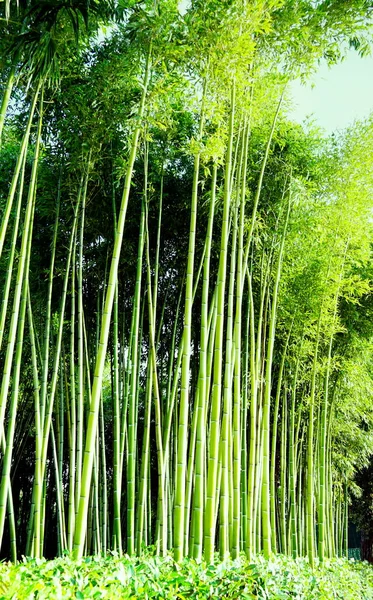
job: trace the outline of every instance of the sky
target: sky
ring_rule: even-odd
[[[293,109],[290,114],[293,119],[301,123],[308,117],[312,117],[313,121],[328,133],[347,127],[357,119],[368,117],[373,110],[373,56],[361,58],[356,51],[351,50],[344,61],[330,68],[325,64],[321,66],[312,78],[313,89],[310,84],[305,86],[297,82],[293,82],[291,89],[293,100]]]

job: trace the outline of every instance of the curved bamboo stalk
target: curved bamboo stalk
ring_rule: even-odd
[[[9,191],[7,200],[0,227],[0,257],[1,257],[3,249],[9,218],[10,216],[14,198],[16,191],[19,177],[27,150],[34,114],[39,96],[43,86],[43,82],[41,80],[37,86],[33,96],[29,112],[28,120],[18,156]],[[33,161],[35,165],[35,161],[36,155]]]
[[[219,451],[222,373],[224,313],[228,245],[229,229],[230,197],[230,184],[232,161],[235,105],[235,85],[233,81],[231,91],[231,99],[228,140],[225,169],[224,192],[224,198],[220,252],[217,285],[217,317],[214,356],[214,376],[212,396],[209,453],[208,466],[206,503],[204,525],[204,549],[205,559],[208,563],[212,563],[214,559],[216,516],[218,498],[217,493],[217,484],[219,457]]]
[[[87,526],[87,521],[89,502],[89,492],[91,484],[94,450],[98,420],[103,374],[109,335],[111,317],[116,285],[120,253],[123,239],[123,231],[125,222],[133,170],[144,111],[151,71],[151,43],[150,43],[146,62],[143,87],[138,116],[138,120],[133,134],[121,206],[118,218],[118,224],[115,239],[109,277],[101,323],[99,348],[97,353],[94,378],[92,390],[92,398],[88,420],[82,479],[82,484],[74,540],[74,548],[75,554],[78,558],[83,555]]]
[[[187,463],[187,452],[189,417],[189,397],[192,315],[193,293],[194,261],[196,233],[197,207],[200,159],[201,153],[199,149],[195,156],[194,165],[192,195],[190,213],[190,220],[187,267],[186,276],[185,304],[184,309],[183,353],[181,369],[181,386],[179,408],[178,437],[177,465],[176,470],[174,516],[174,552],[175,560],[179,562],[184,558],[185,504],[185,494]],[[201,141],[204,123],[204,107],[207,85],[206,78],[204,82],[198,140]]]

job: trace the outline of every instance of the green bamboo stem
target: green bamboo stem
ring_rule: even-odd
[[[276,496],[275,476],[276,468],[277,431],[279,410],[285,361],[293,324],[294,317],[286,339],[284,348],[282,353],[279,371],[277,381],[277,386],[273,416],[273,421],[271,447],[270,472],[270,502],[271,524],[271,530],[273,538],[273,547],[275,554],[277,551],[276,504],[275,500]]]
[[[306,505],[305,482],[306,477],[302,468],[298,470],[299,475],[298,498],[299,524],[299,551],[301,556],[305,556],[307,549],[306,524]],[[302,442],[303,444],[303,437]]]
[[[2,136],[6,113],[11,95],[14,83],[15,77],[15,65],[13,64],[10,68],[6,83],[5,89],[3,95],[0,110],[0,149],[2,144]]]
[[[312,569],[314,566],[314,411],[316,387],[316,381],[318,354],[321,326],[321,318],[322,312],[320,307],[320,314],[318,320],[313,361],[311,379],[311,387],[309,405],[309,417],[307,435],[307,500],[306,505],[307,527],[307,553]]]
[[[160,520],[160,539],[157,539],[157,549],[164,556],[166,552],[167,534],[167,515],[164,502],[164,487],[165,483],[164,468],[164,453],[162,436],[161,405],[157,367],[157,362],[155,336],[155,331],[153,299],[151,280],[150,257],[149,248],[148,215],[147,206],[145,203],[146,251],[147,275],[148,303],[149,330],[151,369],[153,384],[153,390],[155,413],[156,442],[157,448],[158,470],[158,501],[161,509]]]
[[[146,514],[146,500],[148,488],[148,473],[150,458],[150,436],[151,414],[151,407],[152,389],[153,381],[151,375],[151,364],[149,359],[148,363],[145,396],[144,432],[143,433],[142,450],[140,472],[140,477],[138,499],[137,524],[137,531],[136,550],[138,555],[141,555],[144,543],[145,516]]]
[[[76,244],[74,240],[73,245],[73,251],[71,265],[71,302],[70,325],[70,359],[69,363],[70,371],[70,426],[71,436],[69,458],[69,496],[68,519],[68,538],[67,542],[69,551],[72,551],[74,529],[75,527],[76,501],[77,497],[76,482],[77,429],[76,398],[75,363],[75,314],[76,300],[75,296],[76,260]]]
[[[73,250],[73,246],[78,219],[79,201],[76,206],[70,239],[61,299],[60,312],[54,356],[54,361],[51,378],[48,402],[45,413],[44,423],[41,423],[42,434],[43,436],[41,452],[40,470],[39,474],[35,473],[35,478],[38,491],[37,497],[35,500],[35,515],[36,523],[41,517],[41,510],[42,498],[41,487],[45,472],[50,430],[57,385],[60,361],[66,301]],[[35,535],[36,539],[35,543],[37,548],[37,536]]]
[[[118,352],[119,341],[118,286],[118,282],[116,282],[113,307],[113,367],[112,371],[113,381],[112,389],[113,405],[113,504],[113,548],[122,556],[121,506],[121,487],[122,479],[120,450],[121,452],[121,414],[120,399],[119,376],[119,356]],[[113,187],[113,200],[114,234],[115,235],[117,220],[115,201],[115,193]]]
[[[80,219],[79,236],[77,232],[78,253],[76,267],[77,271],[76,275],[77,309],[77,373],[76,382],[77,386],[76,397],[76,471],[75,483],[76,487],[75,500],[75,507],[77,510],[81,487],[82,466],[83,454],[83,438],[84,416],[84,351],[83,328],[83,268],[85,211],[87,192],[90,163],[90,155],[81,175],[78,194],[78,200],[80,208]]]
[[[42,367],[41,388],[40,394],[41,412],[41,423],[43,423],[45,418],[45,409],[48,386],[49,363],[50,341],[51,318],[53,286],[54,278],[54,269],[56,253],[57,240],[60,206],[61,193],[62,175],[62,165],[61,163],[58,184],[56,207],[56,211],[51,250],[51,256],[48,277],[48,286],[46,311],[44,337],[44,341]]]
[[[246,185],[248,157],[248,147],[250,131],[249,123],[245,123],[243,134],[243,158],[240,195],[239,222],[236,280],[236,295],[234,337],[234,389],[233,412],[233,506],[232,551],[233,558],[237,558],[241,549],[240,536],[241,531],[246,531],[246,500],[241,501],[241,482],[246,486],[247,476],[242,479],[241,470],[242,449],[246,447],[246,434],[247,412],[246,406],[243,405],[241,397],[241,350],[243,286],[244,276],[243,265]],[[241,519],[245,523],[241,529]],[[241,418],[245,426],[242,429]],[[244,441],[240,441],[243,432]]]
[[[321,405],[321,416],[319,444],[318,448],[319,452],[319,484],[318,515],[318,556],[321,563],[324,561],[325,556],[326,534],[327,536],[326,525],[327,518],[326,501],[326,496],[327,492],[326,487],[326,478],[327,462],[326,458],[327,440],[327,418],[329,406],[329,386],[332,358],[332,351],[334,339],[334,330],[336,322],[338,309],[338,302],[344,269],[344,265],[349,243],[349,240],[346,245],[339,273],[339,277],[337,287],[334,298],[334,304],[332,320],[332,332],[329,340],[327,358],[327,364],[325,376],[324,394]]]
[[[51,431],[51,439],[53,456],[56,472],[55,478],[56,484],[57,512],[58,534],[59,548],[59,552],[61,556],[67,547],[67,540],[65,524],[63,505],[63,493],[60,479],[59,468],[59,463],[55,436],[53,423],[52,422]]]
[[[107,470],[106,454],[105,435],[104,410],[102,395],[101,394],[100,411],[100,419],[101,439],[100,443],[101,453],[101,478],[102,484],[101,488],[102,494],[100,506],[102,510],[101,523],[102,552],[105,556],[108,548],[108,538],[109,540],[108,531],[108,493]]]
[[[65,425],[65,408],[64,385],[64,370],[65,372],[64,356],[62,356],[61,364],[60,371],[61,369],[60,382],[60,391],[59,410],[57,414],[58,438],[58,482],[61,495],[61,520],[63,524],[63,528],[61,534],[64,537],[63,544],[65,550],[67,547],[67,539],[65,521],[65,514],[63,490],[63,477],[64,455]]]
[[[42,81],[40,81],[37,86],[32,99],[27,123],[24,135],[22,139],[21,145],[12,179],[1,223],[0,230],[0,257],[1,257],[3,249],[9,218],[10,216],[14,198],[16,192],[18,181],[27,150],[32,123],[35,110],[39,95],[42,89]],[[34,166],[35,164],[36,155],[34,155]],[[40,121],[40,115],[39,117],[39,123]]]
[[[263,255],[261,273],[261,291],[259,311],[257,322],[257,329],[255,333],[254,304],[251,275],[247,269],[249,289],[250,308],[251,350],[250,362],[251,376],[250,432],[249,468],[248,485],[248,530],[246,553],[250,556],[258,552],[259,530],[257,526],[259,521],[257,517],[258,511],[259,492],[261,488],[262,470],[262,458],[261,454],[262,444],[262,398],[263,386],[259,383],[264,380],[263,373],[264,362],[262,357],[263,333],[265,329],[265,307],[268,300],[268,281],[269,261],[265,268]]]
[[[255,328],[254,301],[253,298],[251,274],[247,269],[249,313],[248,319],[250,334],[250,408],[250,440],[249,453],[248,480],[247,523],[246,546],[245,550],[249,558],[255,553],[255,548],[254,533],[255,529],[254,520],[254,498],[256,474],[256,460],[255,456],[256,452],[257,436],[257,389],[258,381],[256,359],[255,361],[256,351]]]
[[[248,416],[249,394],[249,361],[250,353],[249,349],[250,329],[250,314],[248,313],[246,317],[246,321],[244,343],[243,370],[242,395],[243,393],[241,424],[242,431],[241,436],[241,484],[241,498],[240,502],[241,514],[241,529],[240,536],[241,548],[246,552],[247,544],[248,520],[248,449],[249,445],[248,436]]]
[[[265,378],[265,387],[263,407],[263,470],[262,493],[262,505],[263,551],[265,557],[269,557],[272,551],[271,514],[270,499],[270,415],[271,399],[272,377],[272,367],[276,328],[278,298],[285,241],[290,212],[291,202],[289,193],[289,198],[285,222],[282,234],[276,269],[275,281],[273,290],[267,347]]]
[[[254,532],[253,530],[254,546],[253,551],[257,554],[262,551],[262,523],[260,507],[260,500],[261,494],[260,494],[262,483],[263,462],[262,457],[263,438],[262,417],[262,399],[260,393],[258,401],[258,415],[257,419],[258,423],[258,432],[255,453],[255,459],[256,477],[254,485],[254,510],[253,514]]]
[[[290,516],[290,531],[292,555],[293,559],[297,557],[299,553],[299,544],[298,546],[299,533],[297,525],[296,514],[297,509],[296,500],[296,453],[295,410],[297,386],[298,373],[300,362],[299,356],[298,358],[295,367],[291,393],[290,425],[289,432],[289,476]]]
[[[328,484],[329,492],[329,516],[330,530],[331,552],[332,557],[336,556],[335,531],[335,525],[333,509],[333,483],[334,485],[332,474],[332,453],[331,442],[329,448],[329,454],[328,459],[329,465],[328,469],[329,479],[329,486]]]
[[[39,378],[38,372],[37,355],[32,309],[29,291],[28,292],[27,305],[30,341],[31,349],[31,355],[33,375],[34,414],[35,430],[35,471],[38,475],[34,480],[31,507],[30,512],[26,548],[26,555],[31,555],[32,547],[32,534],[33,530],[36,492],[36,482],[40,482],[40,470],[42,438],[40,411]]]
[[[137,152],[138,141],[140,133],[151,69],[151,43],[150,45],[146,62],[143,87],[138,115],[137,124],[133,134],[128,162],[125,182],[114,245],[109,277],[101,323],[99,348],[97,353],[92,393],[92,399],[88,419],[81,491],[74,538],[74,549],[76,557],[81,557],[83,553],[86,532],[89,501],[89,492],[91,484],[93,461],[93,454],[97,428],[103,375],[110,328],[110,323],[115,292],[120,253],[122,245],[124,227],[134,164]]]
[[[2,544],[7,503],[11,488],[11,482],[10,475],[12,459],[18,402],[19,392],[20,376],[23,348],[24,328],[27,302],[28,284],[28,279],[26,274],[23,281],[21,301],[18,324],[14,364],[12,387],[12,392],[10,405],[6,441],[6,446],[3,460],[0,487],[0,549]],[[26,261],[25,270],[27,274],[30,257],[31,239],[31,232],[29,232],[29,236]]]
[[[136,275],[135,289],[133,307],[131,330],[131,344],[132,366],[129,403],[128,408],[128,447],[127,470],[127,551],[131,556],[135,551],[135,491],[136,483],[135,481],[137,440],[136,442],[137,416],[136,405],[138,364],[139,360],[139,339],[138,335],[139,329],[140,310],[141,298],[141,287],[143,260],[143,255],[145,239],[145,199],[142,199],[141,210]],[[139,529],[137,535],[137,550],[139,553],[142,542],[142,526],[138,526]],[[140,516],[144,508],[144,504],[146,489],[144,486],[143,496],[140,502]],[[144,480],[147,469],[143,472],[141,480],[144,485]],[[148,417],[150,420],[150,411]]]
[[[9,534],[10,554],[11,560],[13,564],[17,564],[17,541],[15,517],[14,505],[13,500],[13,496],[11,487],[8,494],[8,512]]]
[[[248,259],[252,241],[259,203],[262,191],[265,171],[267,164],[272,141],[275,131],[283,100],[285,91],[284,89],[280,97],[272,123],[270,133],[267,142],[261,166],[258,182],[254,199],[249,231],[247,237],[244,260],[244,270],[246,270],[248,263]]]
[[[22,239],[14,291],[12,312],[9,329],[7,347],[2,376],[0,395],[0,439],[2,438],[4,429],[4,421],[8,392],[10,384],[13,363],[20,306],[21,295],[27,257],[27,251],[29,240],[30,232],[32,228],[34,208],[34,200],[36,189],[36,184],[41,138],[42,121],[43,99],[43,93],[41,93],[39,116],[38,125],[33,164],[24,219]],[[23,161],[21,159],[20,164],[20,169]]]
[[[207,408],[207,358],[209,334],[208,325],[208,306],[210,271],[211,250],[216,194],[217,172],[217,164],[214,162],[212,177],[209,212],[206,235],[206,248],[203,272],[202,297],[201,304],[201,327],[200,350],[200,366],[198,388],[197,424],[196,441],[195,470],[195,483],[193,503],[193,528],[192,526],[194,543],[193,550],[193,557],[200,561],[202,556],[203,546],[203,514],[204,508],[205,486],[206,434],[206,421],[205,417]]]
[[[181,370],[181,386],[179,406],[179,412],[176,477],[175,485],[174,520],[174,558],[179,563],[184,557],[185,505],[185,487],[186,483],[188,431],[189,421],[189,389],[191,346],[192,315],[194,266],[198,194],[200,159],[201,153],[199,149],[195,156],[194,165],[191,205],[186,279],[184,312],[183,351]],[[206,78],[204,82],[198,139],[201,141],[204,123],[204,101],[206,94],[207,83]]]
[[[230,197],[230,181],[231,175],[235,106],[235,86],[232,82],[228,140],[225,167],[223,211],[220,250],[217,285],[217,315],[215,339],[212,400],[210,420],[210,431],[206,503],[204,523],[204,549],[205,559],[208,563],[212,563],[214,559],[215,534],[216,522],[215,517],[218,497],[216,493],[217,489],[217,475],[219,460],[219,450],[222,373],[223,345],[224,317],[224,309],[226,278],[229,229]]]
[[[226,325],[226,341],[223,396],[223,411],[220,443],[222,452],[222,479],[220,503],[219,533],[220,553],[221,559],[225,559],[230,553],[230,531],[229,523],[233,523],[229,517],[229,508],[231,504],[229,497],[229,476],[231,472],[229,465],[229,458],[232,452],[229,442],[230,420],[230,416],[232,412],[232,379],[234,366],[233,357],[234,346],[233,342],[234,302],[234,294],[236,271],[237,229],[237,216],[238,208],[235,206],[234,211],[231,250],[230,272],[228,290],[227,322]],[[242,157],[240,161],[242,166]]]
[[[281,550],[283,554],[288,554],[287,535],[286,536],[287,529],[287,521],[286,500],[288,495],[287,486],[286,454],[288,433],[287,428],[287,389],[285,383],[283,396],[282,415],[281,421],[282,425],[281,438],[280,467],[280,483],[279,490],[280,512],[280,528]]]
[[[141,211],[136,272],[136,277],[131,329],[131,347],[132,365],[127,427],[128,433],[127,483],[127,551],[130,556],[135,553],[135,488],[136,454],[137,447],[136,438],[137,420],[136,403],[139,343],[138,333],[139,329],[141,294],[141,287],[144,245],[145,239],[144,233],[145,229],[145,202],[143,198],[141,207]],[[137,546],[139,552],[139,542]]]
[[[195,477],[196,446],[198,410],[199,400],[199,390],[197,385],[194,403],[194,408],[192,417],[191,430],[189,442],[189,451],[186,481],[186,490],[185,515],[184,519],[185,523],[184,538],[185,536],[184,545],[184,552],[187,557],[190,553],[190,548],[193,548],[194,542],[190,535],[191,506],[192,490]]]
[[[346,476],[344,484],[344,534],[343,555],[344,555],[347,560],[348,558],[348,550],[349,546],[348,533],[349,526],[348,509],[348,480]]]
[[[93,491],[94,505],[93,526],[94,532],[95,554],[97,555],[101,554],[102,550],[101,542],[100,529],[99,498],[99,487],[100,483],[99,476],[100,470],[99,435],[99,428],[97,431],[96,445],[96,449],[94,462],[93,479]]]
[[[163,431],[163,438],[164,456],[166,461],[168,454],[168,450],[170,441],[170,437],[172,422],[175,424],[175,419],[177,418],[176,411],[176,397],[178,390],[180,372],[183,356],[183,351],[185,340],[183,332],[179,345],[175,368],[174,369],[174,374],[172,378],[172,383],[171,390],[168,402],[168,409],[164,420]],[[192,297],[193,303],[196,294],[204,260],[204,253],[203,253],[198,271],[196,275]]]
[[[13,229],[13,233],[11,242],[9,258],[7,268],[6,278],[3,290],[0,321],[0,348],[1,350],[3,339],[6,319],[12,280],[13,276],[14,262],[16,250],[22,203],[22,198],[24,186],[24,181],[26,161],[26,156],[24,155],[20,176],[16,212]]]

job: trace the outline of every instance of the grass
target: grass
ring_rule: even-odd
[[[183,600],[188,599],[200,600],[213,599],[272,599],[327,600],[331,599],[352,600],[373,600],[373,568],[366,563],[343,559],[331,560],[312,571],[306,559],[293,560],[284,556],[277,556],[268,562],[260,555],[251,563],[244,558],[234,561],[229,561],[211,566],[186,559],[179,567],[170,556],[163,558],[147,555],[140,558],[119,557],[111,555],[106,557],[88,557],[76,562],[68,556],[51,561],[26,559],[17,565],[0,563],[0,600],[48,599],[83,598],[126,600],[145,599]]]

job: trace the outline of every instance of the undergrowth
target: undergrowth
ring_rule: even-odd
[[[25,559],[17,565],[0,563],[0,600],[6,600],[83,598],[124,600],[147,599],[179,600],[236,599],[272,599],[327,600],[331,599],[352,600],[373,600],[373,568],[366,563],[343,559],[330,560],[312,570],[307,560],[302,558],[294,560],[284,556],[277,556],[269,561],[258,555],[251,563],[244,558],[208,566],[191,560],[186,560],[180,565],[176,565],[171,556],[164,558],[146,555],[139,558],[120,557],[112,555],[104,557],[88,557],[75,562],[69,555],[52,561],[32,559]]]

